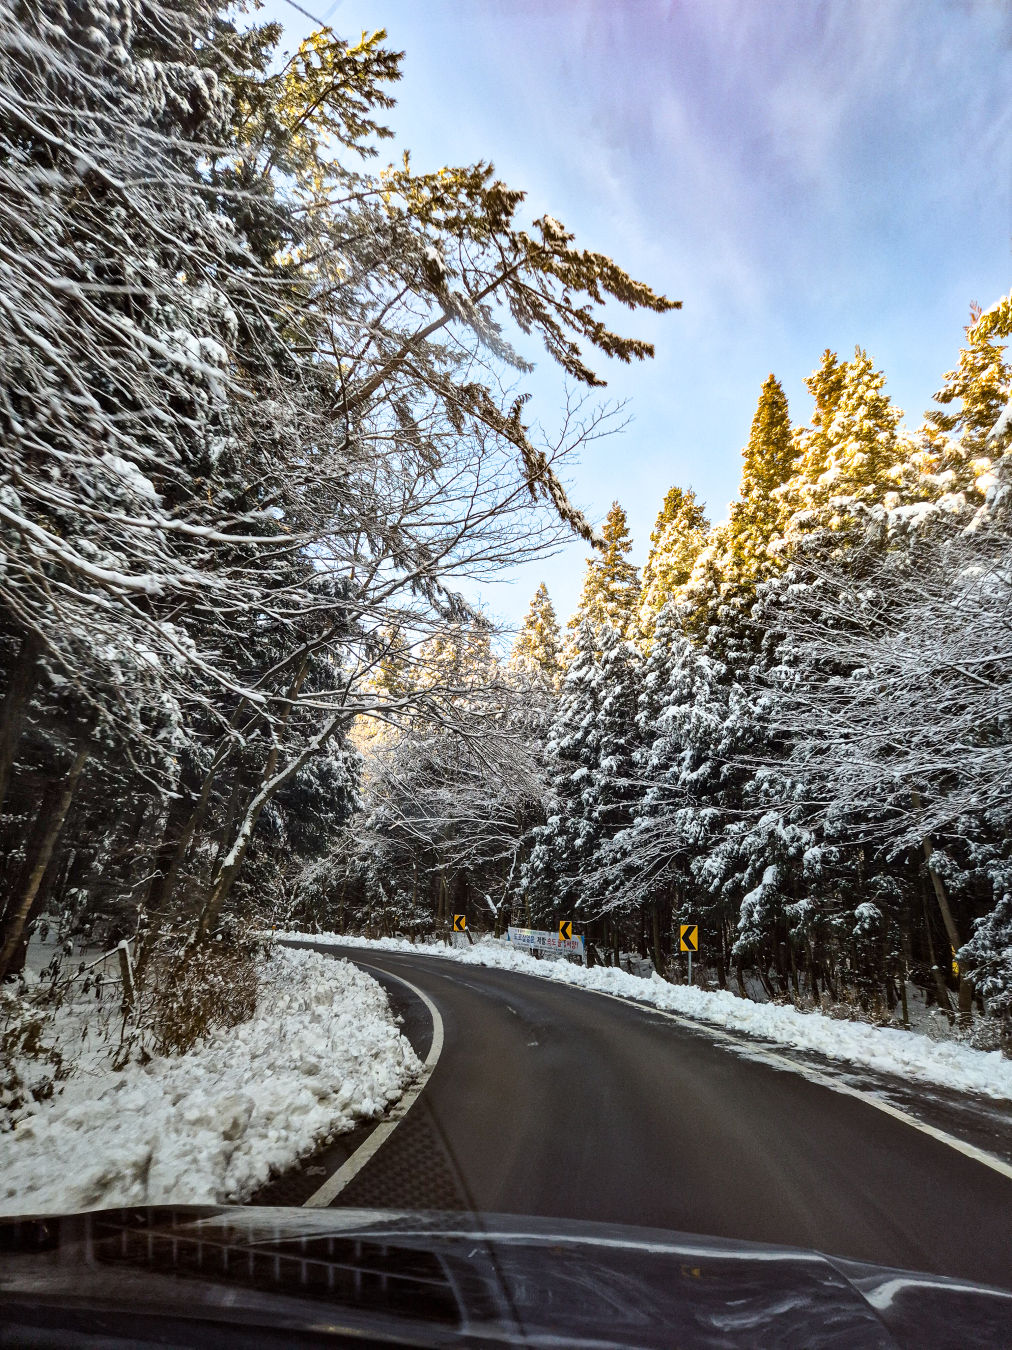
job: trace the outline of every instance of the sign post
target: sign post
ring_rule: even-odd
[[[680,952],[688,952],[688,985],[692,986],[692,955],[694,951],[698,951],[698,925],[692,924],[681,924],[680,929]]]

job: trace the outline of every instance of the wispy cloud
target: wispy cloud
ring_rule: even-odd
[[[630,397],[636,420],[621,453],[605,443],[586,453],[576,494],[595,513],[620,496],[642,540],[668,485],[693,482],[719,515],[736,490],[740,456],[760,384],[771,368],[785,380],[795,416],[808,415],[803,379],[826,344],[844,350],[861,341],[886,370],[894,397],[916,417],[955,356],[970,299],[988,302],[1008,289],[1010,215],[1009,146],[1012,141],[1012,7],[996,0],[581,0],[343,0],[333,11],[333,25],[350,33],[383,25],[407,57],[392,123],[421,166],[490,156],[511,184],[529,189],[531,214],[549,210],[577,232],[579,242],[611,252],[629,270],[686,302],[679,315],[622,317],[621,324],[658,343],[655,364],[610,371],[611,394]],[[576,597],[580,548],[548,576],[563,610]],[[549,408],[555,387],[545,369],[538,372],[539,405]],[[268,12],[293,19],[280,0],[268,0]]]

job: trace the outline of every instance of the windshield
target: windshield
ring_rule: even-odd
[[[260,1317],[279,1299],[304,1331],[344,1307],[361,1335],[381,1313],[402,1328],[636,1344],[752,1342],[930,1344],[1012,1293],[1012,298],[1008,293],[1007,6],[604,3],[370,0],[230,6],[204,0],[15,0],[0,11],[0,1220],[0,1304],[78,1314],[146,1307],[156,1319]]]

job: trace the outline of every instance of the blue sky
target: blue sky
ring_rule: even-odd
[[[527,191],[530,217],[549,211],[576,233],[578,243],[597,249],[685,306],[664,316],[622,314],[624,330],[655,342],[657,359],[630,369],[611,362],[606,397],[627,400],[633,421],[621,435],[590,445],[569,477],[573,498],[598,521],[616,497],[628,511],[639,564],[662,496],[670,485],[693,486],[719,521],[736,493],[741,456],[761,383],[772,369],[786,388],[794,421],[806,421],[810,404],[803,382],[827,345],[847,355],[860,342],[887,374],[889,392],[915,425],[956,356],[972,300],[987,306],[1009,290],[1012,274],[1012,7],[1001,0],[833,0],[748,0],[308,0],[305,7],[347,37],[382,27],[407,57],[389,123],[419,169],[490,158],[505,181]],[[577,541],[553,558],[519,569],[511,584],[485,590],[489,610],[516,623],[543,578],[563,619],[578,598],[587,546]],[[564,386],[545,357],[533,379],[532,413],[549,429],[557,420]],[[286,46],[313,26],[282,0],[270,0],[263,12],[286,23]]]

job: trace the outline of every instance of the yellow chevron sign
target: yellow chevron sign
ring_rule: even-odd
[[[694,952],[698,951],[698,925],[681,924],[680,927],[680,952]]]
[[[560,920],[558,927],[559,930],[558,935],[561,940],[571,940],[573,935],[572,932],[572,920]]]
[[[466,931],[466,916],[463,914],[455,914],[453,917],[453,931],[458,932],[462,932]]]

